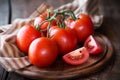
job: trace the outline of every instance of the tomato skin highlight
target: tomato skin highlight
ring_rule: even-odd
[[[20,50],[26,54],[28,54],[28,50],[29,46],[34,39],[41,37],[41,33],[31,26],[29,25],[24,25],[19,31],[17,34],[16,41],[17,45]]]
[[[101,54],[103,50],[102,47],[98,41],[91,35],[86,39],[86,40],[84,44],[84,47],[86,47],[90,54],[97,55],[97,54]]]
[[[86,24],[86,23],[79,19],[80,20],[77,20],[73,26],[74,27],[73,30],[75,30],[78,37],[79,42],[82,43],[86,40],[88,36],[93,34],[94,33],[94,29],[93,26],[90,26]]]
[[[88,24],[88,25],[93,26],[93,23],[90,17],[91,16],[89,16],[86,14],[80,14],[79,17],[81,19]]]
[[[29,52],[28,55],[30,62],[34,65],[38,67],[46,67],[52,65],[56,59],[58,54],[58,49],[56,43],[54,42],[50,39],[45,37],[40,37],[42,38],[38,38],[34,40],[31,44],[29,48]]]
[[[44,18],[41,14],[40,16],[36,17],[34,21],[34,26],[36,26],[36,28],[41,27],[38,29],[40,29],[42,36],[46,36],[47,32],[47,30],[46,30],[49,24],[49,22],[47,22],[43,23],[40,27],[39,25],[44,21],[45,21],[45,16]]]
[[[42,36],[46,37],[47,35],[47,28],[49,24],[52,25],[49,27],[54,26],[58,25],[57,24],[56,20],[52,20],[51,23],[49,22],[45,22],[44,21],[48,19],[47,18],[48,14],[49,13],[45,12],[43,13],[37,17],[35,18],[34,22],[34,26],[39,27],[40,27],[40,31],[42,32]],[[61,18],[62,17],[58,16],[55,18],[61,22]],[[50,14],[50,17],[54,15],[54,13],[52,11]],[[42,25],[41,25],[42,21],[43,22],[45,23],[43,23]],[[39,26],[40,24],[41,26]]]
[[[74,31],[72,29],[68,28],[65,29],[61,28],[55,28],[54,30],[55,34],[54,32],[51,38],[51,39],[57,43],[59,50],[60,54],[64,55],[65,54],[75,49],[77,45],[77,38]],[[52,32],[52,31],[51,30],[51,32]]]
[[[90,37],[88,36],[94,34],[94,29],[93,24],[89,16],[85,15],[86,14],[81,14],[78,19],[74,20],[73,20],[70,18],[68,18],[66,23],[67,27],[69,27],[76,32],[76,33],[79,43],[84,43],[84,41],[88,38],[86,37]]]
[[[77,65],[84,64],[86,61],[87,63],[87,61],[89,58],[89,54],[86,48],[84,47],[77,49],[66,54],[62,57],[65,63],[66,62],[68,64],[73,65]]]

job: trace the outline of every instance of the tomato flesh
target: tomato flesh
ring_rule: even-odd
[[[87,63],[87,61],[89,58],[89,54],[86,48],[84,47],[77,49],[71,52],[66,54],[63,56],[63,60],[68,64],[73,65],[77,65],[84,64],[86,61]]]
[[[102,47],[98,41],[91,35],[86,39],[86,40],[84,44],[85,48],[86,47],[90,54],[98,54],[102,53],[103,50]]]

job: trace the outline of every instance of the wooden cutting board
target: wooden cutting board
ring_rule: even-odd
[[[101,34],[95,33],[95,35],[94,35],[97,40],[99,41],[102,46],[104,50],[103,50],[102,54],[96,56],[90,55],[90,58],[89,59],[85,64],[76,66],[72,66],[65,63],[61,58],[60,56],[55,63],[49,67],[45,68],[38,68],[32,65],[29,66],[23,69],[15,71],[17,73],[26,77],[34,79],[44,79],[42,78],[47,79],[64,79],[73,78],[89,74],[91,74],[98,71],[109,61],[112,56],[113,52],[113,48],[111,43],[107,37]]]

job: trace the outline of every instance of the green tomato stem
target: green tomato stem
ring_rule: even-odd
[[[74,12],[69,10],[67,11],[68,15],[70,15],[73,20],[76,20],[77,19],[74,13],[72,13]]]
[[[65,10],[54,12],[54,15],[52,16],[50,16],[50,12],[51,12],[53,11],[49,10],[48,11],[47,19],[44,21],[40,23],[42,24],[37,25],[37,30],[41,31],[40,30],[41,25],[42,25],[46,22],[50,22],[47,28],[48,33],[47,34],[48,37],[49,30],[48,30],[50,27],[52,20],[56,20],[58,25],[59,25],[60,28],[65,28],[64,22],[65,18],[65,16],[66,14],[70,16],[71,16],[72,19],[75,20],[77,19],[74,13],[72,12],[74,11],[66,10]],[[61,15],[63,20],[61,24],[60,21],[56,19],[58,18],[55,18],[59,15]]]

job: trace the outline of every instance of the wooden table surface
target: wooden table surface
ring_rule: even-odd
[[[95,73],[88,76],[80,77],[74,80],[120,80],[120,5],[119,7],[120,3],[118,0],[101,0],[100,3],[102,10],[103,8],[104,14],[104,20],[102,25],[99,29],[98,31],[99,31],[109,38],[109,39],[112,43],[114,48],[114,54],[112,58],[107,64],[101,71]],[[63,4],[65,4],[72,1],[73,0],[0,0],[0,25],[4,25],[9,24],[14,20],[17,18],[27,18],[38,6],[44,2],[49,3],[47,4],[51,5],[56,8]],[[0,80],[32,80],[24,77],[20,75],[13,72],[9,72],[5,71],[5,69],[0,66]]]

